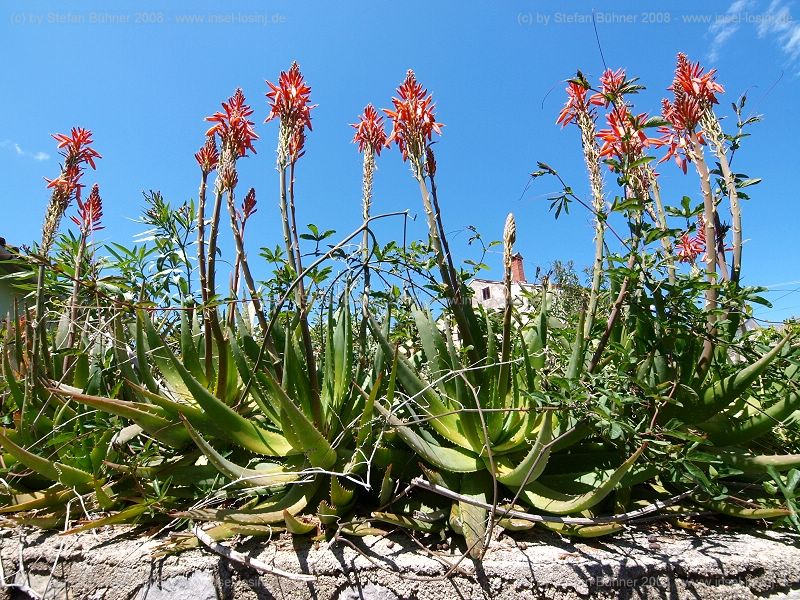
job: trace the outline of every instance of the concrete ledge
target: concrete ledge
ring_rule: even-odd
[[[395,600],[403,598],[423,600],[548,598],[552,599],[613,598],[672,598],[737,599],[765,597],[800,598],[800,566],[800,535],[754,530],[697,534],[663,528],[649,531],[628,531],[611,538],[582,542],[568,541],[544,532],[513,538],[504,535],[494,541],[481,566],[466,558],[459,565],[459,572],[442,580],[447,568],[442,562],[454,563],[461,557],[460,549],[437,550],[440,561],[426,554],[406,536],[354,539],[364,555],[341,543],[331,548],[301,539],[279,538],[269,543],[250,541],[235,546],[239,551],[292,573],[312,573],[318,577],[312,584],[262,574],[226,561],[206,550],[195,550],[153,561],[149,554],[159,542],[135,537],[130,530],[110,529],[95,533],[62,536],[36,531],[1,530],[0,537],[2,561],[6,582],[26,583],[41,597],[152,600],[279,599]],[[17,588],[0,591],[7,599],[28,597]],[[21,557],[26,575],[18,570]]]

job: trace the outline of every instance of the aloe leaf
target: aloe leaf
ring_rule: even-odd
[[[61,385],[47,390],[53,393],[68,396],[84,404],[115,415],[129,419],[138,425],[151,436],[161,442],[178,449],[185,447],[189,440],[179,423],[172,421],[164,410],[157,406],[84,394]]]
[[[202,365],[200,359],[193,335],[193,328],[188,316],[188,310],[181,310],[180,341],[181,357],[188,371],[199,381],[206,387],[208,382]]]
[[[786,471],[790,469],[800,467],[800,454],[772,455],[756,455],[746,450],[731,448],[724,448],[709,452],[715,455],[727,465],[741,471],[746,474],[765,474],[770,468],[774,468],[778,472]]]
[[[550,530],[566,536],[585,538],[595,538],[614,534],[624,529],[624,525],[619,523],[612,523],[596,525],[574,525],[561,523],[547,522],[543,522],[541,525]]]
[[[168,347],[161,341],[150,320],[144,315],[144,321],[151,347],[158,345],[165,363],[166,358],[183,381],[186,389],[214,422],[223,436],[244,448],[253,452],[270,456],[285,456],[291,451],[291,447],[284,437],[279,434],[269,431],[242,416],[216,397],[190,374]]]
[[[194,442],[207,458],[209,462],[222,474],[236,483],[244,487],[268,487],[292,482],[298,480],[298,474],[286,471],[282,465],[272,463],[263,465],[260,469],[253,469],[242,467],[226,459],[219,453],[188,423],[185,419],[183,424]]]
[[[537,439],[524,459],[515,466],[507,456],[500,456],[494,457],[497,472],[496,476],[499,482],[514,487],[520,487],[536,480],[544,470],[547,464],[551,449],[549,445],[552,440],[552,411],[544,411]]]
[[[0,445],[7,452],[16,458],[19,462],[48,479],[66,486],[76,486],[82,488],[90,485],[93,480],[93,474],[62,463],[51,461],[34,454],[19,446],[10,439],[4,430],[0,435]]]
[[[463,432],[460,416],[452,413],[450,409],[430,386],[418,377],[413,366],[403,357],[397,356],[397,377],[407,393],[425,403],[431,417],[431,426],[441,435],[451,442],[465,449],[471,450],[473,445]],[[375,337],[388,357],[395,355],[391,344],[373,318],[369,318],[369,324]]]
[[[744,444],[767,433],[779,424],[784,423],[800,408],[800,393],[782,389],[784,396],[768,408],[755,411],[752,415],[742,416],[737,414],[733,409],[725,411],[698,425],[698,428],[706,432],[710,441],[720,446]]]
[[[302,521],[294,516],[288,511],[284,509],[283,515],[287,531],[295,535],[305,535],[316,529],[316,524],[312,521]]]
[[[583,369],[585,360],[584,335],[584,327],[586,312],[582,307],[579,315],[579,319],[575,335],[570,361],[566,373],[566,378],[571,381],[577,381]]]
[[[280,386],[272,378],[271,374],[266,370],[266,378],[271,381],[274,392],[278,397],[285,417],[282,421],[289,420],[285,425],[291,426],[296,437],[297,448],[306,454],[312,466],[327,469],[334,465],[337,457],[336,452],[325,437],[317,430],[309,419],[294,403]]]
[[[71,489],[65,489],[59,484],[40,492],[34,492],[23,494],[17,494],[10,497],[6,505],[0,507],[0,514],[4,514],[49,508],[55,506],[61,506],[71,499],[75,497],[75,492]]]
[[[461,518],[461,528],[471,557],[477,559],[482,556],[485,546],[488,522],[488,512],[485,508],[460,500],[458,504]],[[492,488],[491,478],[485,470],[475,474],[466,475],[462,478],[460,491],[462,495],[485,504],[490,502],[490,492]]]
[[[528,504],[538,509],[555,514],[568,514],[583,511],[601,502],[617,485],[634,464],[645,448],[641,446],[634,454],[612,473],[610,477],[595,489],[583,494],[570,495],[552,489],[537,482],[532,482],[522,489],[521,496]]]
[[[785,508],[759,507],[745,507],[733,502],[722,500],[716,501],[702,502],[701,504],[716,512],[729,516],[745,519],[756,520],[783,517],[790,515],[791,511]]]
[[[258,506],[252,509],[197,509],[175,513],[174,516],[189,518],[198,521],[217,521],[232,525],[242,526],[259,525],[267,525],[284,521],[284,510],[293,516],[304,510],[319,487],[318,482],[304,484],[293,484],[289,491],[277,500],[264,506]]]
[[[407,426],[403,425],[401,421],[378,403],[374,406],[387,420],[388,424],[394,428],[401,439],[422,459],[432,465],[443,470],[463,473],[481,471],[484,467],[483,460],[476,455],[466,450],[437,445],[424,439]]]
[[[379,506],[384,507],[389,503],[393,489],[393,481],[391,476],[392,468],[391,463],[385,470],[382,480],[379,495]]]
[[[407,529],[427,533],[434,533],[442,530],[444,526],[441,522],[432,522],[422,519],[399,514],[384,512],[374,512],[370,515],[372,519]]]
[[[135,521],[150,508],[146,503],[140,503],[126,508],[111,515],[84,522],[79,525],[64,532],[65,535],[69,534],[73,534],[98,528],[103,526],[135,522]]]
[[[791,331],[773,348],[759,359],[746,367],[740,369],[735,373],[717,381],[702,393],[700,404],[696,406],[690,407],[681,413],[681,419],[690,424],[701,422],[708,419],[713,415],[731,404],[748,389],[751,385],[764,371],[780,353],[782,349],[791,337]]]
[[[332,504],[336,507],[340,508],[347,507],[351,504],[355,497],[355,490],[345,487],[335,475],[330,478],[330,496]]]
[[[246,382],[252,381],[250,392],[257,406],[261,409],[264,414],[276,427],[280,428],[281,424],[279,414],[279,410],[275,405],[271,403],[272,397],[264,388],[263,383],[263,379],[255,374],[252,369],[249,359],[236,340],[235,335],[230,335],[229,342],[233,359],[242,380]]]

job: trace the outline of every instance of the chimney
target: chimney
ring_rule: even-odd
[[[526,280],[524,272],[523,257],[520,253],[516,253],[512,256],[511,273],[511,278],[512,282],[517,283],[526,283]]]

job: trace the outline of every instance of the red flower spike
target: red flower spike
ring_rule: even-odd
[[[568,85],[565,89],[567,93],[567,100],[558,117],[556,123],[563,127],[575,121],[579,113],[584,112],[589,112],[589,105],[586,98],[587,87],[575,81],[569,81]]]
[[[215,113],[204,120],[216,123],[206,132],[207,136],[219,135],[223,148],[230,147],[236,152],[236,158],[245,156],[248,150],[256,153],[253,143],[258,137],[253,128],[254,123],[246,118],[253,114],[253,109],[246,104],[244,95],[240,87],[227,102],[222,103],[223,111]]]
[[[269,100],[270,112],[265,123],[277,117],[294,128],[302,128],[306,127],[311,131],[311,110],[318,105],[309,105],[311,88],[306,83],[297,63],[293,62],[289,70],[280,73],[278,85],[266,80],[270,90],[266,95]]]
[[[697,237],[692,237],[686,232],[676,244],[676,253],[680,262],[695,262],[698,256],[699,256],[705,252],[705,243]]]
[[[431,140],[434,132],[440,135],[443,124],[436,122],[434,113],[435,105],[432,101],[432,97],[417,81],[413,71],[409,70],[405,79],[398,89],[399,98],[391,98],[395,110],[383,109],[384,113],[392,120],[393,127],[390,135],[387,139],[387,145],[395,142],[400,150],[404,161],[408,159],[409,151],[414,152],[416,160],[421,160],[427,140]]]
[[[256,205],[256,193],[254,188],[250,188],[242,204],[242,209],[239,215],[243,225],[257,210]]]
[[[659,140],[652,138],[648,138],[644,130],[644,125],[648,119],[647,113],[633,115],[626,106],[609,111],[607,118],[609,128],[598,131],[597,137],[603,142],[599,152],[600,157],[611,157],[621,160],[633,161],[642,157],[645,148],[659,145]]]
[[[215,169],[219,159],[219,155],[216,142],[214,135],[207,136],[206,141],[199,151],[194,155],[202,171],[207,175]]]
[[[359,117],[359,123],[350,125],[357,130],[353,139],[353,143],[358,143],[359,153],[369,149],[379,155],[382,149],[387,144],[387,135],[384,128],[383,118],[370,103],[365,108],[363,113]]]
[[[615,71],[608,69],[601,75],[599,79],[601,86],[601,90],[590,97],[589,102],[592,104],[607,107],[615,100],[621,99],[621,92],[626,81],[626,74],[624,69],[620,68]]]
[[[703,104],[718,104],[716,93],[725,93],[722,85],[716,82],[716,68],[705,73],[699,62],[693,64],[684,53],[678,53],[674,83],[669,89],[676,93],[676,99],[681,91],[686,94],[695,98]]]
[[[98,231],[104,228],[100,223],[103,215],[102,199],[99,194],[99,186],[95,183],[86,202],[82,202],[80,198],[77,199],[78,209],[78,217],[72,215],[71,220],[80,227],[82,233],[86,234]]]
[[[72,128],[71,135],[58,133],[51,135],[58,143],[57,147],[62,150],[62,154],[68,162],[79,164],[86,163],[90,165],[92,169],[96,169],[95,158],[101,158],[101,155],[91,147],[93,140],[91,131],[83,128]]]

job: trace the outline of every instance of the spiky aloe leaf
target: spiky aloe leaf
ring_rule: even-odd
[[[453,413],[450,407],[446,406],[440,397],[430,386],[418,377],[413,366],[403,357],[397,356],[396,365],[397,377],[407,393],[425,404],[431,416],[430,425],[441,435],[451,442],[467,450],[471,450],[473,445],[463,432],[463,425],[460,421],[460,416]],[[372,332],[386,354],[391,357],[396,354],[390,342],[384,335],[380,327],[371,317],[369,323]]]
[[[749,451],[739,448],[723,448],[716,450],[710,450],[709,453],[715,455],[724,463],[729,466],[739,470],[746,474],[765,474],[771,467],[780,472],[800,467],[800,454],[774,455],[757,455],[753,454]]]
[[[136,522],[140,516],[149,510],[149,505],[143,502],[133,505],[113,514],[96,519],[83,522],[79,525],[68,530],[63,534],[73,534],[94,529],[108,525],[125,524]]]
[[[222,475],[245,487],[268,487],[292,482],[297,480],[299,476],[297,472],[287,471],[282,465],[272,463],[263,465],[258,469],[253,469],[242,467],[226,459],[220,454],[184,419],[183,424],[194,442],[209,461]]]
[[[688,407],[680,412],[681,419],[690,424],[698,423],[706,420],[721,410],[729,406],[737,400],[765,370],[779,354],[791,337],[791,331],[773,348],[756,361],[733,374],[717,381],[703,391],[699,405]]]
[[[287,531],[295,535],[304,535],[309,533],[316,529],[317,525],[311,520],[301,520],[292,515],[289,511],[284,510],[283,515]]]
[[[267,525],[284,521],[284,510],[295,516],[305,508],[319,488],[319,479],[313,482],[293,484],[289,491],[277,500],[262,504],[250,509],[198,509],[174,513],[174,516],[188,518],[198,521],[217,521],[231,525],[243,526],[258,525]]]
[[[199,381],[205,386],[209,385],[201,362],[196,343],[195,343],[193,327],[188,315],[188,310],[181,311],[180,338],[180,347],[182,359],[188,371]]]
[[[379,412],[396,431],[402,440],[425,461],[434,466],[443,470],[463,473],[481,471],[484,467],[482,459],[469,451],[458,448],[441,446],[430,442],[420,436],[407,426],[403,425],[401,421],[377,402],[375,406]]]
[[[185,388],[213,421],[221,435],[230,441],[250,451],[269,456],[285,456],[293,450],[284,436],[263,428],[239,414],[215,396],[204,386],[193,377],[163,341],[147,315],[143,315],[143,320],[151,350],[154,354],[158,352],[162,357],[161,363],[169,362],[185,384]],[[159,347],[158,351],[152,349]],[[187,418],[192,419],[187,413]]]
[[[373,512],[370,517],[375,520],[408,529],[425,533],[434,533],[440,531],[444,528],[444,524],[440,521],[430,521],[420,518],[416,518],[405,515],[385,512]]]
[[[701,502],[701,504],[718,513],[733,517],[752,520],[769,519],[783,517],[790,515],[791,511],[785,508],[773,507],[743,506],[732,501],[721,500],[717,501]]]
[[[392,465],[390,464],[385,471],[382,480],[379,495],[379,507],[383,507],[389,504],[393,488],[393,481],[391,475],[392,469]]]
[[[317,430],[309,418],[301,411],[278,383],[274,380],[269,372],[265,370],[265,376],[270,382],[273,391],[276,395],[282,409],[282,421],[285,427],[292,427],[294,445],[305,454],[312,466],[327,469],[335,464],[337,457],[336,451],[322,433]]]
[[[458,504],[461,520],[461,528],[471,557],[477,559],[482,556],[486,544],[488,521],[488,512],[485,508],[460,500]],[[482,503],[489,503],[491,499],[492,481],[489,475],[485,470],[478,473],[466,475],[462,478],[460,491],[462,495]]]
[[[530,483],[523,489],[520,496],[530,505],[540,510],[556,514],[568,514],[582,511],[594,506],[603,500],[617,485],[634,464],[644,450],[643,445],[627,460],[610,475],[607,480],[596,488],[583,494],[571,495],[552,489],[537,482]]]
[[[62,486],[58,484],[41,492],[35,492],[13,495],[5,506],[0,506],[0,514],[5,514],[49,508],[66,504],[70,499],[75,497],[75,492],[71,489],[66,489]]]
[[[49,480],[68,486],[83,488],[90,485],[93,480],[93,474],[74,467],[40,457],[17,445],[9,438],[4,431],[0,435],[0,446],[20,462]]]
[[[519,487],[536,480],[543,471],[547,465],[551,449],[550,443],[552,439],[552,410],[544,413],[537,438],[530,450],[523,460],[516,465],[506,456],[500,456],[494,457],[497,472],[496,475],[499,482],[514,487]],[[488,463],[488,459],[484,459]]]
[[[542,525],[549,530],[554,531],[562,535],[573,537],[588,538],[595,538],[614,534],[624,529],[624,525],[619,523],[611,523],[596,525],[574,525],[561,523],[547,522],[543,522]]]
[[[84,394],[62,384],[56,387],[46,388],[52,393],[68,396],[88,406],[122,417],[129,419],[138,425],[146,432],[158,441],[178,449],[185,447],[190,439],[179,423],[175,423],[165,411],[157,406]]]

